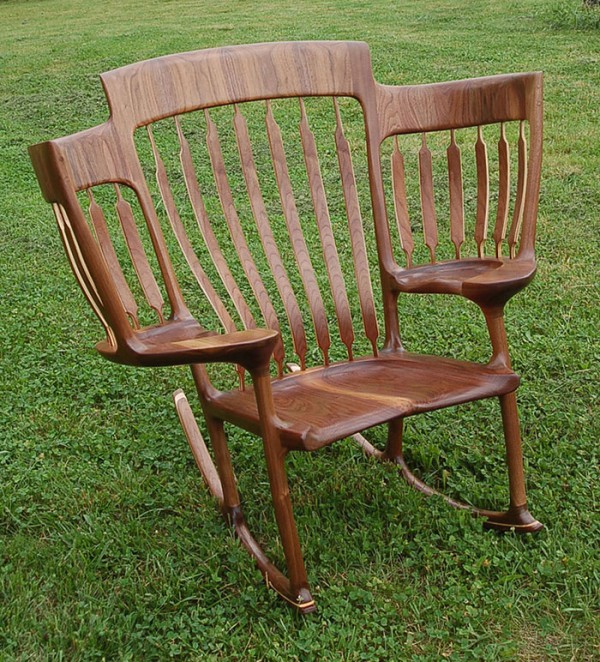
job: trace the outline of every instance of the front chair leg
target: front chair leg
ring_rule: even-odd
[[[360,435],[354,435],[355,439],[361,446],[367,455],[375,457],[383,461],[388,461],[398,466],[401,474],[409,485],[428,496],[435,495],[440,496],[450,505],[455,508],[467,510],[486,519],[484,527],[500,530],[514,529],[518,533],[531,533],[542,529],[543,525],[532,517],[527,508],[518,414],[516,404],[516,396],[514,392],[500,397],[500,401],[504,431],[509,481],[510,499],[509,509],[505,512],[488,510],[475,507],[447,496],[426,484],[412,473],[404,458],[402,444],[403,418],[393,419],[388,426],[388,437],[385,451],[381,452],[376,449]]]
[[[499,397],[501,409],[506,450],[506,459],[508,471],[510,497],[509,508],[506,513],[496,513],[488,516],[485,527],[503,530],[514,528],[519,533],[528,533],[540,530],[544,526],[530,514],[527,507],[525,482],[521,444],[520,426],[516,401],[516,393],[512,392]]]
[[[503,425],[509,482],[510,498],[509,510],[503,514],[498,514],[488,517],[486,527],[503,530],[511,527],[520,532],[534,532],[539,530],[544,526],[532,517],[527,508],[525,482],[521,444],[520,426],[515,391],[499,397]],[[504,319],[504,305],[482,306],[491,342],[493,352],[488,366],[501,370],[511,370],[511,364]]]
[[[213,464],[185,394],[179,390],[173,395],[180,421],[196,462],[211,493],[215,498],[227,522],[233,526],[236,535],[253,558],[265,578],[268,587],[272,588],[286,600],[304,614],[315,610],[315,604],[309,592],[290,502],[283,456],[279,458],[268,456],[267,463],[278,525],[283,529],[282,536],[287,563],[290,570],[290,580],[272,563],[250,531],[243,515],[222,421],[204,412],[217,467]],[[283,487],[284,498],[277,499],[275,493],[279,494]]]
[[[257,402],[269,481],[276,520],[284,551],[289,577],[289,583],[278,587],[270,576],[265,572],[266,583],[271,586],[285,599],[304,614],[315,610],[315,604],[310,591],[291,502],[285,464],[286,450],[281,444],[279,436],[274,424],[275,415],[268,369],[252,371],[252,379]]]

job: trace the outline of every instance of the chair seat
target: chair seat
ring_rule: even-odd
[[[272,386],[278,428],[284,445],[290,449],[312,451],[348,436],[398,417],[437,409],[510,392],[518,388],[519,378],[515,373],[494,371],[484,365],[433,356],[412,354],[405,352],[385,352],[376,357],[367,357],[344,363],[294,373],[273,381]],[[210,399],[210,408],[218,417],[259,434],[259,420],[252,386],[244,391],[222,392]]]

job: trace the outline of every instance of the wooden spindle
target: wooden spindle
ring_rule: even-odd
[[[518,169],[517,188],[513,216],[508,239],[509,249],[511,258],[516,257],[516,249],[519,238],[523,216],[525,199],[527,172],[527,144],[525,134],[524,122],[521,120],[519,129],[518,150]]]
[[[234,114],[234,126],[239,155],[251,207],[262,245],[279,293],[285,309],[291,331],[294,349],[303,370],[306,366],[307,341],[301,312],[270,225],[268,216],[261,191],[246,121],[236,104]],[[280,366],[280,377],[283,373],[283,366]]]
[[[200,263],[197,257],[177,211],[168,181],[164,164],[157,148],[151,128],[148,125],[147,129],[156,167],[156,178],[171,227],[189,267],[227,333],[236,330],[235,324]]]
[[[206,140],[214,178],[222,208],[231,236],[241,264],[255,296],[268,328],[280,331],[279,322],[271,301],[249,249],[237,212],[228,179],[217,129],[207,110],[205,110],[205,116],[207,131]]]
[[[319,163],[315,139],[308,123],[305,106],[303,100],[299,98],[301,113],[300,132],[311,195],[325,262],[335,307],[341,339],[347,349],[349,358],[352,359],[352,347],[354,340],[354,333],[344,278],[332,229],[328,206]]]
[[[432,264],[436,261],[435,252],[438,242],[438,236],[433,187],[433,178],[432,155],[427,145],[426,134],[423,132],[421,147],[419,151],[419,170],[421,203],[425,243],[429,250]]]
[[[318,284],[307,246],[303,234],[293,193],[280,129],[276,122],[272,112],[271,104],[267,101],[266,125],[273,165],[282,207],[294,253],[309,305],[314,325],[318,345],[322,352],[326,366],[329,361],[328,355],[330,344],[330,339],[326,314]]]
[[[108,228],[105,216],[101,207],[96,201],[91,189],[87,189],[89,204],[89,212],[93,227],[100,247],[108,268],[114,279],[120,299],[127,314],[131,320],[135,329],[140,327],[137,315],[138,309],[137,304],[122,271]]]
[[[460,259],[461,255],[461,247],[464,241],[465,236],[464,225],[464,195],[462,174],[461,151],[455,140],[455,130],[451,129],[451,142],[447,149],[447,155],[449,186],[450,216],[450,223],[451,239],[455,248],[455,255],[456,259]]]
[[[475,230],[475,240],[477,247],[478,257],[484,257],[484,246],[487,236],[487,232],[489,212],[489,167],[487,151],[487,147],[484,140],[482,127],[478,125],[477,132],[477,139],[475,147],[477,174],[477,210]]]
[[[163,311],[164,301],[146,255],[135,221],[132,209],[128,202],[123,197],[119,187],[115,185],[117,197],[116,209],[132,262],[140,284],[150,307],[156,311],[160,321],[164,323]]]
[[[193,163],[189,143],[183,133],[179,119],[176,116],[175,120],[180,147],[180,160],[187,190],[197,224],[215,267],[246,329],[251,328],[256,328],[256,323],[244,297],[231,272],[210,224]]]
[[[377,348],[378,328],[373,298],[373,294],[361,215],[349,143],[345,137],[337,99],[333,97],[336,120],[335,141],[344,197],[353,256],[355,273],[365,332],[371,344],[373,353],[376,357],[378,351]]]
[[[411,228],[406,191],[404,157],[400,150],[397,136],[394,136],[394,146],[391,158],[392,184],[394,207],[397,226],[400,239],[400,243],[406,258],[407,266],[412,267],[413,261],[414,241]]]
[[[507,230],[510,198],[510,155],[509,146],[506,135],[505,123],[501,123],[500,136],[498,143],[499,175],[498,204],[495,227],[493,236],[495,247],[495,253],[498,258],[502,256],[502,243],[505,239]]]
[[[52,205],[62,242],[74,275],[87,300],[104,328],[108,341],[114,348],[117,344],[114,334],[104,315],[102,301],[83,257],[75,235],[72,230],[70,221],[62,205],[55,203]]]

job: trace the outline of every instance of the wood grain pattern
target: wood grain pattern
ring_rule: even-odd
[[[292,373],[273,384],[273,400],[281,438],[284,444],[291,449],[312,451],[358,432],[401,416],[406,416],[439,408],[441,402],[456,404],[508,392],[517,387],[518,379],[514,373],[498,374],[482,366],[436,357],[420,356],[404,352],[384,356],[355,359],[352,363],[336,364],[324,369]],[[260,419],[252,391],[248,388],[243,396],[232,392],[218,395],[211,407],[237,424],[254,433],[260,430]]]
[[[498,143],[499,185],[498,188],[498,205],[493,237],[495,245],[495,251],[496,257],[501,257],[502,253],[502,244],[506,236],[508,221],[510,198],[510,150],[506,135],[506,128],[505,123],[501,123],[500,136]]]
[[[179,216],[168,181],[164,165],[156,146],[151,128],[147,127],[148,134],[151,145],[156,167],[156,178],[168,218],[176,238],[192,272],[201,288],[227,332],[232,332],[237,329],[228,311],[205,272],[197,257]]]
[[[164,322],[163,311],[164,301],[156,280],[151,268],[137,228],[131,207],[127,201],[123,198],[119,187],[115,186],[117,197],[116,209],[132,262],[142,289],[151,308],[155,310],[160,320]]]
[[[423,227],[425,243],[429,250],[432,263],[436,261],[435,251],[438,244],[438,234],[433,185],[433,169],[431,152],[427,146],[426,135],[424,132],[422,138],[421,147],[419,151],[419,174],[421,205],[423,221]]]
[[[475,229],[475,240],[477,247],[478,257],[484,257],[484,244],[487,237],[489,210],[489,165],[488,160],[487,147],[483,137],[483,130],[480,125],[477,129],[477,139],[475,147],[477,174],[477,213]]]
[[[91,274],[82,255],[77,239],[65,210],[60,204],[52,204],[59,231],[68,260],[77,281],[88,302],[104,328],[108,343],[113,347],[117,346],[115,335],[103,312],[103,304]]]
[[[89,208],[89,214],[100,246],[108,267],[113,275],[118,292],[126,312],[132,321],[134,328],[139,328],[139,321],[137,316],[138,310],[137,304],[133,295],[125,278],[115,251],[102,208],[98,204],[95,199],[92,190],[88,188]]]
[[[354,262],[354,267],[365,332],[371,344],[374,354],[377,354],[377,348],[378,328],[373,299],[373,294],[361,214],[353,168],[350,147],[344,133],[339,107],[336,98],[333,99],[336,119],[335,141],[345,203]]]
[[[524,122],[520,122],[518,148],[518,171],[517,188],[513,216],[508,239],[509,250],[511,259],[515,257],[524,213],[527,176],[527,144],[525,134]]]
[[[314,209],[325,262],[335,307],[341,339],[347,350],[349,358],[352,359],[352,345],[354,341],[354,333],[344,278],[341,267],[331,224],[327,200],[319,163],[315,138],[309,126],[303,101],[300,97],[301,118],[300,132],[310,191]]]
[[[266,124],[272,160],[278,187],[282,208],[295,258],[304,287],[313,321],[318,344],[323,355],[325,364],[329,362],[330,339],[326,314],[317,280],[302,230],[289,175],[281,132],[273,115],[271,104],[267,102]]]
[[[450,219],[451,239],[455,247],[455,258],[460,260],[461,248],[465,238],[464,225],[464,199],[462,173],[461,152],[455,140],[455,131],[451,129],[451,142],[447,149],[447,156],[449,185]]]
[[[234,244],[244,271],[260,307],[268,328],[280,331],[279,322],[268,293],[265,287],[248,246],[237,212],[229,183],[216,125],[212,120],[209,114],[206,110],[205,115],[207,129],[206,140],[217,190],[225,218]]]
[[[256,323],[240,289],[231,272],[210,224],[198,182],[191,154],[190,146],[182,130],[179,118],[175,118],[178,138],[180,146],[180,159],[187,191],[198,227],[209,252],[213,263],[243,323],[245,328],[256,328]]]
[[[394,146],[391,158],[392,185],[395,214],[398,231],[402,248],[405,254],[408,268],[412,267],[412,259],[414,248],[414,243],[408,209],[408,205],[406,193],[404,157],[400,151],[397,137],[394,138]]]
[[[301,312],[272,231],[262,195],[252,151],[246,120],[236,105],[234,116],[234,125],[241,164],[251,207],[262,245],[284,306],[290,327],[295,351],[303,370],[306,366],[307,342]]]
[[[511,367],[503,313],[506,302],[532,280],[536,268],[534,252],[542,144],[541,74],[517,74],[419,86],[383,86],[374,82],[367,45],[349,42],[301,42],[225,48],[168,56],[118,69],[102,76],[112,114],[102,126],[29,148],[44,197],[52,204],[68,259],[76,278],[105,331],[106,339],[97,344],[98,351],[111,361],[136,366],[190,365],[211,441],[214,464],[200,436],[185,396],[179,391],[175,397],[182,424],[201,469],[227,520],[264,575],[266,583],[303,614],[315,610],[291,503],[285,460],[291,450],[314,450],[351,434],[366,454],[395,464],[400,476],[425,495],[438,493],[409,471],[403,455],[402,433],[404,417],[485,398],[498,397],[504,433],[510,498],[506,512],[479,509],[453,498],[447,502],[486,518],[487,527],[531,533],[542,527],[528,512],[516,396],[519,379]],[[302,316],[272,230],[247,124],[238,107],[234,109],[235,138],[254,222],[240,223],[216,127],[208,112],[209,107],[267,100],[266,135],[288,234],[307,296],[324,365],[306,368],[307,342]],[[400,341],[397,298],[412,292],[466,296],[483,310],[492,353],[486,364],[408,353]],[[282,137],[268,100],[289,97],[301,99],[300,143],[342,342],[348,349],[349,360],[329,363],[330,342],[328,322],[295,201]],[[227,421],[262,437],[275,518],[287,566],[287,576],[270,561],[245,522],[224,426]],[[404,159],[395,140],[390,162],[396,220],[409,267],[403,269],[394,262],[385,205],[380,146],[385,138],[409,133],[421,135],[418,172],[425,239],[432,263],[413,265],[413,245],[406,195]],[[244,295],[205,209],[191,148],[176,116],[193,111],[206,112],[208,154],[227,229],[268,328],[255,328],[249,293]],[[331,221],[316,135],[310,127],[301,97],[332,96],[335,110],[335,142],[349,235],[339,238],[340,225]],[[509,257],[499,257],[507,223],[510,184],[509,151],[503,126],[499,143],[499,201],[494,234],[497,257],[483,257],[490,194],[489,167],[481,126],[520,121],[516,199],[508,239]],[[91,225],[76,193],[107,183],[115,185],[119,222],[145,297],[158,314],[158,324],[136,328],[137,305],[122,275],[102,210],[90,192]],[[363,114],[371,204],[376,256],[368,253],[350,146],[344,132],[337,97],[355,98]],[[433,159],[425,134],[451,130],[447,155],[451,236],[457,259],[437,262],[438,235],[433,184]],[[462,165],[454,130],[479,126],[476,146],[477,190],[476,239],[479,257],[465,258]],[[173,176],[182,176],[199,229],[229,298],[246,328],[239,331],[204,270],[181,219]],[[226,330],[222,335],[206,328],[189,313],[167,246],[178,246]],[[281,333],[284,329],[250,251],[244,231],[257,230],[285,310],[301,368],[283,376],[284,357]],[[352,356],[355,339],[338,251],[341,241],[349,241],[366,342],[372,344],[372,356]],[[153,122],[173,116],[178,135],[180,172],[167,172],[152,133]],[[134,132],[147,125],[161,200],[153,200],[136,147]],[[243,388],[222,392],[210,381],[205,363],[237,364]],[[131,208],[121,193],[121,186],[128,186],[136,197],[162,278],[159,288]],[[378,259],[385,338],[380,352],[369,258]],[[361,432],[382,422],[389,424],[386,452],[377,451]],[[162,227],[155,207],[164,205],[169,223]],[[164,285],[171,311],[167,318],[160,288]],[[252,385],[243,389],[244,370],[250,373]],[[529,125],[530,149],[525,142],[524,121]],[[273,355],[279,376],[270,376]]]

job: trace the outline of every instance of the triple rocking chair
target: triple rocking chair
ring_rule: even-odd
[[[452,505],[472,510],[494,529],[534,532],[542,526],[527,509],[516,396],[519,378],[511,368],[504,323],[504,304],[532,280],[536,268],[534,249],[542,144],[542,74],[514,74],[428,85],[390,86],[374,82],[367,45],[359,42],[296,42],[219,48],[161,57],[102,74],[111,117],[101,126],[29,148],[45,199],[52,205],[70,265],[106,334],[96,349],[109,360],[134,366],[191,366],[213,453],[204,444],[185,394],[178,390],[174,397],[181,423],[208,486],[271,587],[303,613],[314,609],[289,493],[285,462],[289,451],[314,451],[352,435],[368,454],[396,464],[408,483],[428,494],[435,492],[410,472],[402,453],[403,421],[408,416],[491,397],[499,398],[506,448],[511,503],[505,512],[487,511],[447,498]],[[400,341],[397,301],[405,293],[461,295],[482,310],[491,340],[491,357],[486,364],[408,352]],[[276,520],[285,555],[287,576],[273,565],[245,524],[223,423],[233,424],[262,438]],[[386,449],[379,451],[360,433],[381,423],[388,426]],[[214,363],[234,365],[231,381],[209,366]]]

